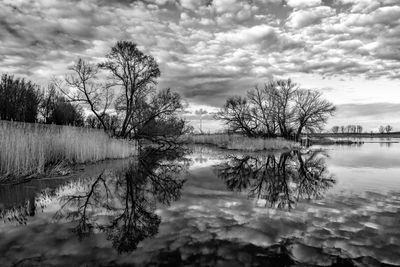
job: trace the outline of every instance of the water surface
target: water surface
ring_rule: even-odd
[[[48,183],[38,181],[16,186],[0,186],[0,207],[3,221],[0,225],[0,255],[5,266],[68,266],[85,264],[106,266],[127,265],[156,265],[257,266],[271,264],[275,266],[304,265],[323,266],[361,266],[400,265],[400,144],[365,143],[359,146],[337,146],[315,147],[306,150],[269,153],[251,153],[229,152],[208,147],[194,147],[190,154],[182,150],[168,151],[146,150],[136,159],[109,166],[98,167],[96,173],[78,179]]]

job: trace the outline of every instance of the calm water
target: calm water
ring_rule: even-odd
[[[363,266],[400,265],[400,143],[366,143],[358,146],[338,146],[314,147],[310,150],[268,154],[230,152],[204,147],[195,147],[190,154],[183,151],[144,151],[138,159],[99,166],[89,175],[71,180],[55,179],[31,182],[19,186],[0,186],[0,258],[1,266],[130,266],[157,265],[172,266],[192,265],[199,266],[282,266],[296,265],[307,266]]]

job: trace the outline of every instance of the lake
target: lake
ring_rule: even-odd
[[[189,152],[184,149],[161,151],[145,149],[138,158],[93,166],[91,174],[71,179],[46,179],[18,185],[0,185],[0,266],[187,266],[297,266],[400,266],[400,143],[366,143],[355,146],[316,146],[298,151],[245,153],[208,147],[191,147]]]

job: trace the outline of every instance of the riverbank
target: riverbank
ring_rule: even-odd
[[[18,122],[0,121],[0,183],[7,182],[15,182],[26,179],[26,178],[43,174],[61,166],[68,166],[78,164],[82,164],[100,161],[108,159],[118,159],[125,158],[136,155],[138,150],[136,142],[125,140],[111,138],[103,131],[94,129],[66,126],[35,124]]]
[[[280,138],[272,138],[268,139],[260,138],[250,138],[243,136],[239,135],[217,134],[202,134],[200,135],[191,135],[187,137],[186,142],[190,144],[196,144],[211,145],[216,146],[223,149],[236,150],[248,151],[279,150],[286,150],[297,149],[301,147],[298,143]]]

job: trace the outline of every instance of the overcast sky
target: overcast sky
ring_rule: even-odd
[[[400,131],[400,0],[394,0],[179,0],[149,0],[145,1],[113,0],[0,0],[0,71],[26,77],[42,85],[46,84],[52,77],[65,74],[68,68],[79,56],[98,62],[118,40],[132,40],[144,51],[156,57],[161,69],[160,87],[169,87],[181,93],[190,104],[192,111],[201,108],[211,111],[223,104],[226,97],[237,94],[243,94],[257,84],[261,84],[273,78],[291,78],[303,88],[315,88],[321,90],[326,98],[338,106],[337,115],[329,121],[328,128],[333,125],[360,124],[366,129],[374,129],[381,124],[391,124]],[[205,129],[215,129],[215,122],[205,121]]]

